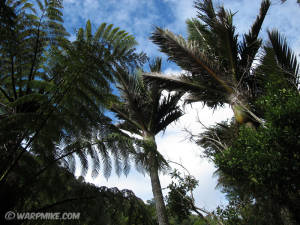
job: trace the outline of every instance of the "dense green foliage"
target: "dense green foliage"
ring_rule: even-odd
[[[240,128],[237,138],[230,147],[222,152],[222,154],[215,154],[215,163],[222,172],[231,177],[232,184],[238,183],[242,186],[240,191],[247,193],[258,202],[272,202],[271,210],[273,210],[273,216],[283,214],[282,210],[288,210],[293,218],[299,221],[298,215],[299,209],[299,196],[298,192],[299,182],[299,151],[300,147],[299,138],[300,133],[299,126],[300,98],[299,93],[289,90],[283,89],[272,93],[259,100],[258,104],[265,110],[266,127],[260,127],[256,130],[245,128]],[[274,223],[282,224],[276,217]]]
[[[172,183],[167,187],[169,188],[169,192],[167,198],[167,203],[168,209],[170,213],[177,221],[182,222],[183,220],[188,218],[191,214],[191,210],[193,210],[193,206],[194,200],[191,196],[188,195],[189,192],[194,190],[195,189],[197,185],[197,181],[193,177],[189,176],[187,176],[183,178],[181,177],[179,172],[175,170],[172,174],[171,172],[171,177],[176,179],[177,181],[178,182],[172,181]]]
[[[11,186],[6,185],[5,196],[1,199],[6,205],[13,206],[13,211],[18,212],[80,212],[80,220],[63,221],[59,220],[47,221],[47,224],[116,224],[120,225],[145,224],[153,225],[155,221],[151,219],[145,205],[142,200],[137,198],[131,191],[127,190],[120,191],[116,188],[97,187],[94,185],[83,182],[83,177],[75,178],[74,175],[67,170],[54,165],[41,174],[38,180],[28,182],[28,177],[37,170],[39,169],[39,163],[30,156],[30,166],[27,164],[28,171],[20,170],[14,175],[14,179],[18,180],[18,187],[13,182]],[[19,223],[30,224],[42,224],[43,220],[37,221],[28,221],[18,221]],[[6,224],[4,217],[1,217],[1,224]],[[12,221],[12,224],[17,221]]]

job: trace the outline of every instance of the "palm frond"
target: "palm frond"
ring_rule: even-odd
[[[161,119],[160,123],[156,126],[154,132],[157,134],[162,131],[165,131],[168,126],[172,123],[178,120],[183,114],[182,112],[178,110],[179,111],[175,111],[171,113],[170,113],[163,118],[164,119]]]
[[[162,59],[161,57],[157,57],[151,62],[149,62],[149,67],[151,72],[161,72],[162,63]]]
[[[210,107],[214,108],[218,106],[222,106],[223,103],[229,101],[226,98],[226,92],[214,86],[211,82],[207,81],[205,86],[204,81],[200,83],[197,78],[189,75],[173,76],[169,76],[158,73],[144,73],[143,75],[146,83],[153,83],[158,84],[160,88],[165,89],[170,91],[175,90],[184,93],[188,93],[188,95],[185,99],[185,103],[190,103],[202,101]]]
[[[145,103],[149,97],[146,92],[144,85],[141,78],[137,73],[134,75],[129,74],[124,68],[118,67],[115,76],[117,80],[117,86],[121,93],[120,94],[124,101],[121,103],[112,107],[112,110],[117,113],[126,120],[130,121],[130,123],[134,124],[142,130],[146,130],[146,125],[147,127],[145,115],[143,113],[143,108],[145,107]]]
[[[215,53],[214,49],[211,48],[211,47],[215,42],[215,37],[213,33],[208,29],[208,25],[202,23],[202,22],[195,18],[191,19],[189,19],[186,21],[188,29],[188,40],[191,41],[195,41],[203,51]]]
[[[220,154],[228,148],[228,146],[231,146],[233,141],[237,137],[238,131],[238,127],[236,123],[235,124],[233,120],[229,122],[227,121],[226,121],[219,123],[218,122],[215,126],[207,127],[204,132],[199,135],[196,139],[196,143],[205,149],[204,154],[204,156],[213,160],[216,155]]]
[[[210,57],[200,50],[196,42],[189,42],[185,41],[183,37],[178,36],[167,30],[164,30],[158,27],[157,27],[150,39],[159,46],[161,51],[165,53],[169,56],[169,60],[173,61],[183,69],[192,73],[192,74],[199,75],[198,77],[206,77],[206,79],[210,79],[211,82],[217,83],[225,88],[226,91],[231,92],[233,91],[228,85],[222,78],[224,76],[220,68],[220,64],[214,59]]]
[[[296,56],[290,48],[286,40],[277,30],[272,30],[274,31],[268,31],[268,36],[276,56],[277,61],[283,70],[287,72],[287,78],[294,84],[298,85],[299,83],[299,64]]]
[[[160,103],[157,107],[156,113],[154,119],[153,126],[152,130],[153,129],[156,131],[153,133],[157,134],[161,131],[164,131],[167,127],[169,125],[173,122],[177,121],[183,114],[183,113],[178,104],[179,101],[183,95],[183,92],[177,92],[175,93],[170,93],[166,96],[164,96],[160,99]]]
[[[123,121],[115,125],[117,127],[122,130],[123,130],[127,131],[133,134],[141,135],[142,136],[141,130],[136,127],[135,124],[130,123],[129,121],[125,120],[127,118],[124,118]],[[120,119],[119,115],[118,118]]]
[[[186,92],[191,92],[196,91],[194,92],[199,92],[208,87],[195,82],[193,82],[192,77],[190,79],[187,75],[177,76],[173,75],[173,76],[161,74],[162,73],[158,73],[154,72],[156,73],[143,73],[143,76],[147,84],[148,83],[156,83],[162,88],[168,90],[174,90]],[[220,94],[223,92],[219,92]],[[215,91],[218,92],[218,90]]]
[[[261,4],[259,15],[258,15],[249,32],[243,36],[243,40],[239,47],[239,50],[241,59],[239,64],[244,71],[248,71],[251,67],[256,55],[258,51],[261,46],[261,39],[258,38],[260,31],[266,15],[270,7],[271,3],[269,0],[263,0]],[[240,77],[237,79],[239,80],[242,78]]]
[[[211,0],[195,0],[194,3],[194,7],[198,10],[197,13],[198,13],[197,16],[200,20],[204,21],[206,24],[210,24],[214,22],[216,19],[216,15],[215,10],[213,4]]]
[[[201,22],[197,22],[194,26],[198,32],[201,37],[205,39],[206,45],[210,47],[206,49],[207,53],[213,54],[219,58],[220,62],[225,69],[231,74],[232,81],[236,81],[237,65],[238,57],[237,40],[237,36],[235,33],[235,27],[233,24],[233,18],[234,14],[230,11],[226,10],[221,6],[216,12],[211,0],[207,0],[203,1],[195,1],[194,5],[198,12],[197,16]],[[193,23],[197,20],[192,20]]]
[[[137,132],[139,133],[136,133],[140,135],[140,131],[144,129],[144,125],[140,125],[135,119],[133,115],[130,115],[130,113],[128,107],[125,106],[120,104],[116,105],[117,104],[110,106],[110,110],[115,113],[116,113],[117,117],[122,120],[126,120],[127,122],[123,124],[123,123],[120,124],[120,128],[122,127],[123,129],[128,131],[131,132]],[[135,129],[130,129],[132,127]],[[129,129],[131,130],[128,130]]]

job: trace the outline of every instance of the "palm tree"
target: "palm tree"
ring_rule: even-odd
[[[192,19],[187,21],[189,35],[187,41],[182,37],[171,32],[157,27],[151,37],[152,41],[159,46],[161,51],[165,53],[169,56],[169,60],[173,61],[185,71],[180,77],[170,76],[162,76],[158,73],[143,74],[148,82],[158,82],[162,88],[173,90],[180,90],[189,93],[189,97],[185,100],[189,103],[199,101],[204,102],[207,106],[215,108],[226,103],[231,106],[235,116],[236,121],[242,124],[264,123],[250,108],[251,101],[257,94],[257,86],[255,80],[256,76],[253,67],[260,48],[262,41],[258,36],[265,17],[270,6],[270,0],[263,0],[261,4],[260,12],[248,33],[244,35],[240,42],[233,23],[233,12],[226,10],[221,5],[216,12],[212,0],[195,0],[195,7],[198,11],[197,19]]]
[[[180,118],[183,114],[178,105],[178,102],[182,95],[179,91],[172,95],[171,93],[164,95],[161,89],[156,84],[148,85],[144,85],[140,71],[131,76],[129,71],[119,67],[116,75],[117,86],[120,92],[120,103],[112,105],[111,109],[122,122],[118,126],[120,129],[142,137],[137,146],[139,150],[135,159],[138,165],[143,167],[149,174],[151,179],[152,189],[155,201],[158,220],[160,225],[164,225],[169,224],[167,216],[160,183],[158,172],[164,168],[167,164],[162,155],[158,152],[155,137],[158,133],[165,130],[168,125]],[[157,58],[153,63],[150,63],[150,68],[151,72],[159,72],[161,69],[161,59]]]
[[[280,110],[273,110],[262,105],[261,101],[257,101],[251,108],[260,108],[260,114],[263,119],[268,122],[265,128],[259,129],[254,132],[250,130],[246,135],[241,133],[240,126],[232,121],[219,123],[211,127],[206,128],[206,131],[200,134],[196,138],[196,143],[205,149],[204,155],[216,163],[219,187],[230,196],[248,199],[255,199],[254,207],[259,210],[263,209],[265,215],[265,219],[269,220],[273,224],[283,224],[287,217],[281,215],[280,211],[284,210],[289,213],[292,218],[299,222],[296,204],[297,193],[294,189],[280,186],[281,185],[294,185],[292,180],[287,181],[282,181],[278,178],[273,181],[269,181],[269,178],[257,178],[251,175],[247,174],[247,166],[247,159],[256,160],[255,167],[259,167],[264,168],[264,161],[273,161],[264,158],[261,162],[259,154],[265,154],[267,149],[267,152],[274,151],[269,155],[281,155],[280,151],[288,152],[292,155],[297,156],[290,151],[288,146],[292,146],[292,141],[288,141],[290,144],[280,144],[263,149],[262,146],[266,146],[265,141],[261,141],[259,137],[266,137],[268,132],[275,130],[283,131],[282,127],[287,127],[291,124],[298,124],[285,119],[284,114],[288,117],[294,118],[293,114],[284,103],[292,101],[292,94],[283,101],[278,97],[276,101],[268,100],[274,97],[279,96],[287,91],[296,94],[299,98],[300,82],[299,65],[297,57],[289,46],[285,38],[277,31],[268,31],[269,42],[264,47],[264,54],[261,60],[261,64],[256,68],[256,73],[259,77],[258,83],[261,88],[264,84],[266,89],[262,89],[262,99],[269,99],[264,102],[271,101],[274,108],[278,105],[286,112],[274,120],[273,116],[279,114]],[[294,165],[291,161],[287,164],[284,160],[293,160],[292,156],[280,157],[276,162],[278,171],[281,171],[284,164]],[[254,158],[250,156],[254,149],[252,141],[257,140],[260,151],[257,152]],[[233,163],[227,168],[223,163],[227,159],[236,159],[243,166]],[[247,137],[239,143],[246,143],[242,147],[238,148],[236,144],[239,139]],[[272,139],[268,142],[276,143],[276,135],[272,134]],[[283,178],[287,177],[291,173],[286,167],[287,175],[280,176]],[[271,166],[272,170],[265,174],[271,173],[276,170],[276,166]],[[292,190],[287,194],[283,194],[280,190]],[[257,135],[251,142],[251,133]],[[240,150],[240,156],[233,155]],[[278,137],[282,138],[283,133],[280,132]],[[265,187],[266,193],[263,192],[261,187]],[[289,148],[291,149],[298,149],[294,146]],[[261,173],[261,168],[257,170]],[[270,193],[270,197],[265,197]],[[292,134],[297,131],[291,131]],[[258,185],[257,180],[260,180]]]

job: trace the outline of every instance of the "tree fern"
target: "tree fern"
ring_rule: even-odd
[[[127,65],[132,67],[141,63],[145,58],[144,54],[136,54],[133,47],[136,43],[131,35],[116,28],[101,26],[104,34],[98,33],[96,40],[92,33],[90,22],[87,23],[86,29],[79,29],[77,41],[71,42],[65,38],[67,34],[62,25],[61,1],[49,1],[43,2],[37,1],[37,5],[33,5],[26,1],[7,1],[7,6],[15,12],[16,17],[12,23],[3,28],[6,32],[6,36],[1,39],[0,61],[1,65],[0,73],[1,130],[1,149],[9,148],[8,153],[2,155],[3,164],[1,168],[1,181],[3,181],[21,158],[26,151],[30,151],[34,155],[44,161],[46,165],[63,160],[63,156],[69,157],[69,162],[64,161],[64,165],[71,165],[70,169],[74,170],[72,155],[77,153],[83,167],[83,173],[88,169],[87,156],[90,155],[93,161],[93,176],[99,173],[100,163],[98,152],[104,157],[105,174],[109,176],[111,167],[108,152],[108,138],[104,135],[110,132],[110,120],[103,115],[103,108],[116,98],[110,94],[110,82],[114,80],[112,75],[117,65]],[[128,172],[127,154],[119,152],[114,148],[115,157],[125,157],[124,170]],[[98,149],[94,143],[100,140],[105,144]]]

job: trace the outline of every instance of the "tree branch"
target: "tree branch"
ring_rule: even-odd
[[[9,96],[1,86],[0,89],[0,90],[5,97],[6,97],[9,102],[12,102],[12,98],[9,97]]]

